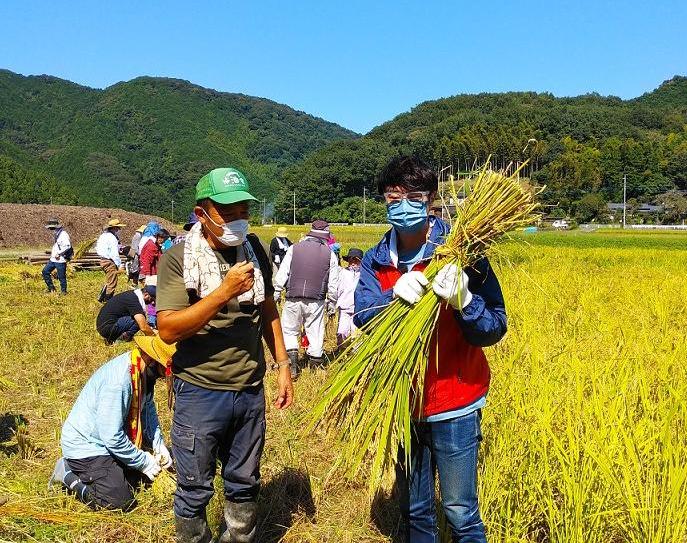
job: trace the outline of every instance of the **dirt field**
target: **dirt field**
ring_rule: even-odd
[[[58,218],[66,228],[75,246],[83,240],[97,237],[106,223],[114,217],[127,224],[121,236],[122,241],[129,240],[137,228],[152,219],[157,220],[172,232],[180,228],[168,221],[151,215],[147,215],[116,209],[106,209],[89,207],[35,204],[16,204],[0,203],[0,248],[31,247],[48,246],[52,244],[51,234],[43,228],[49,218]]]

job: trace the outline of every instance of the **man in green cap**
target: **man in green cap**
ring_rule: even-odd
[[[218,168],[203,176],[197,184],[195,213],[199,220],[190,230],[183,243],[173,246],[161,259],[158,270],[157,294],[158,330],[164,342],[178,342],[172,365],[176,400],[172,428],[173,455],[176,459],[178,476],[174,504],[178,542],[208,543],[213,539],[206,518],[206,507],[214,493],[213,484],[217,458],[220,460],[225,494],[224,518],[226,526],[218,541],[248,543],[256,540],[257,502],[260,480],[260,462],[265,436],[265,402],[263,382],[266,367],[262,343],[264,338],[278,369],[278,396],[274,404],[277,409],[285,409],[292,403],[293,395],[288,356],[285,349],[279,316],[273,297],[272,268],[265,249],[255,234],[248,234],[249,202],[254,200],[244,174],[233,168]]]

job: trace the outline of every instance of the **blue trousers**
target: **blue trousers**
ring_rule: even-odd
[[[401,508],[407,522],[407,538],[410,543],[436,543],[440,542],[435,505],[435,477],[438,473],[442,505],[454,543],[486,543],[484,526],[479,511],[477,491],[477,463],[479,444],[482,438],[480,424],[481,410],[461,417],[439,422],[418,422],[413,425],[413,438],[411,444],[411,468],[408,476],[401,460],[397,466],[397,477],[401,490]]]
[[[98,330],[101,336],[107,340],[113,342],[119,338],[125,332],[132,336],[138,332],[140,328],[138,324],[133,317],[127,315],[121,317],[113,324]]]
[[[62,292],[67,293],[67,282],[66,273],[67,263],[57,263],[50,260],[44,267],[42,271],[42,276],[46,284],[48,291],[51,292],[56,290],[53,281],[51,272],[56,269],[61,289]]]
[[[174,497],[174,511],[176,515],[187,518],[202,517],[214,493],[213,483],[218,459],[220,460],[225,496],[231,502],[257,501],[260,485],[260,463],[265,437],[265,399],[262,385],[240,391],[221,391],[206,389],[175,378],[174,382],[175,404],[171,434],[173,454],[177,465],[177,487]]]

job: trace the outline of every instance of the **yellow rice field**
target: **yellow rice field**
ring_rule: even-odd
[[[488,350],[494,376],[483,419],[484,440],[479,460],[481,503],[490,542],[626,542],[687,543],[687,280],[687,236],[681,234],[623,233],[542,233],[509,242],[493,260],[506,296],[510,330],[501,344]],[[139,494],[139,507],[129,515],[105,512],[93,514],[70,498],[46,492],[45,484],[59,453],[59,428],[85,381],[96,367],[127,348],[121,345],[106,347],[95,331],[96,299],[101,274],[85,272],[71,277],[69,297],[44,296],[40,269],[4,263],[0,272],[0,504],[0,541],[150,541],[173,542],[170,487],[162,482]],[[299,419],[313,402],[325,376],[307,371],[296,385],[297,405],[285,414],[269,409],[261,501],[260,542],[401,542],[396,502],[389,492],[368,500],[365,481],[348,481],[330,469],[337,453],[322,435],[301,435]],[[368,248],[384,229],[341,227],[334,230],[345,250],[352,245]],[[162,384],[158,388],[158,407],[165,431],[170,429]],[[220,499],[214,500],[209,514],[215,528],[219,522]],[[268,243],[271,230],[256,229]],[[270,395],[275,389],[272,375],[266,381]]]

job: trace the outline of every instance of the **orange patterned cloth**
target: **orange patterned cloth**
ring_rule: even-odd
[[[127,420],[127,434],[131,441],[137,448],[141,448],[143,440],[143,433],[141,417],[144,397],[144,376],[145,364],[138,348],[134,348],[131,353],[131,364],[130,368],[132,385],[132,399]]]

